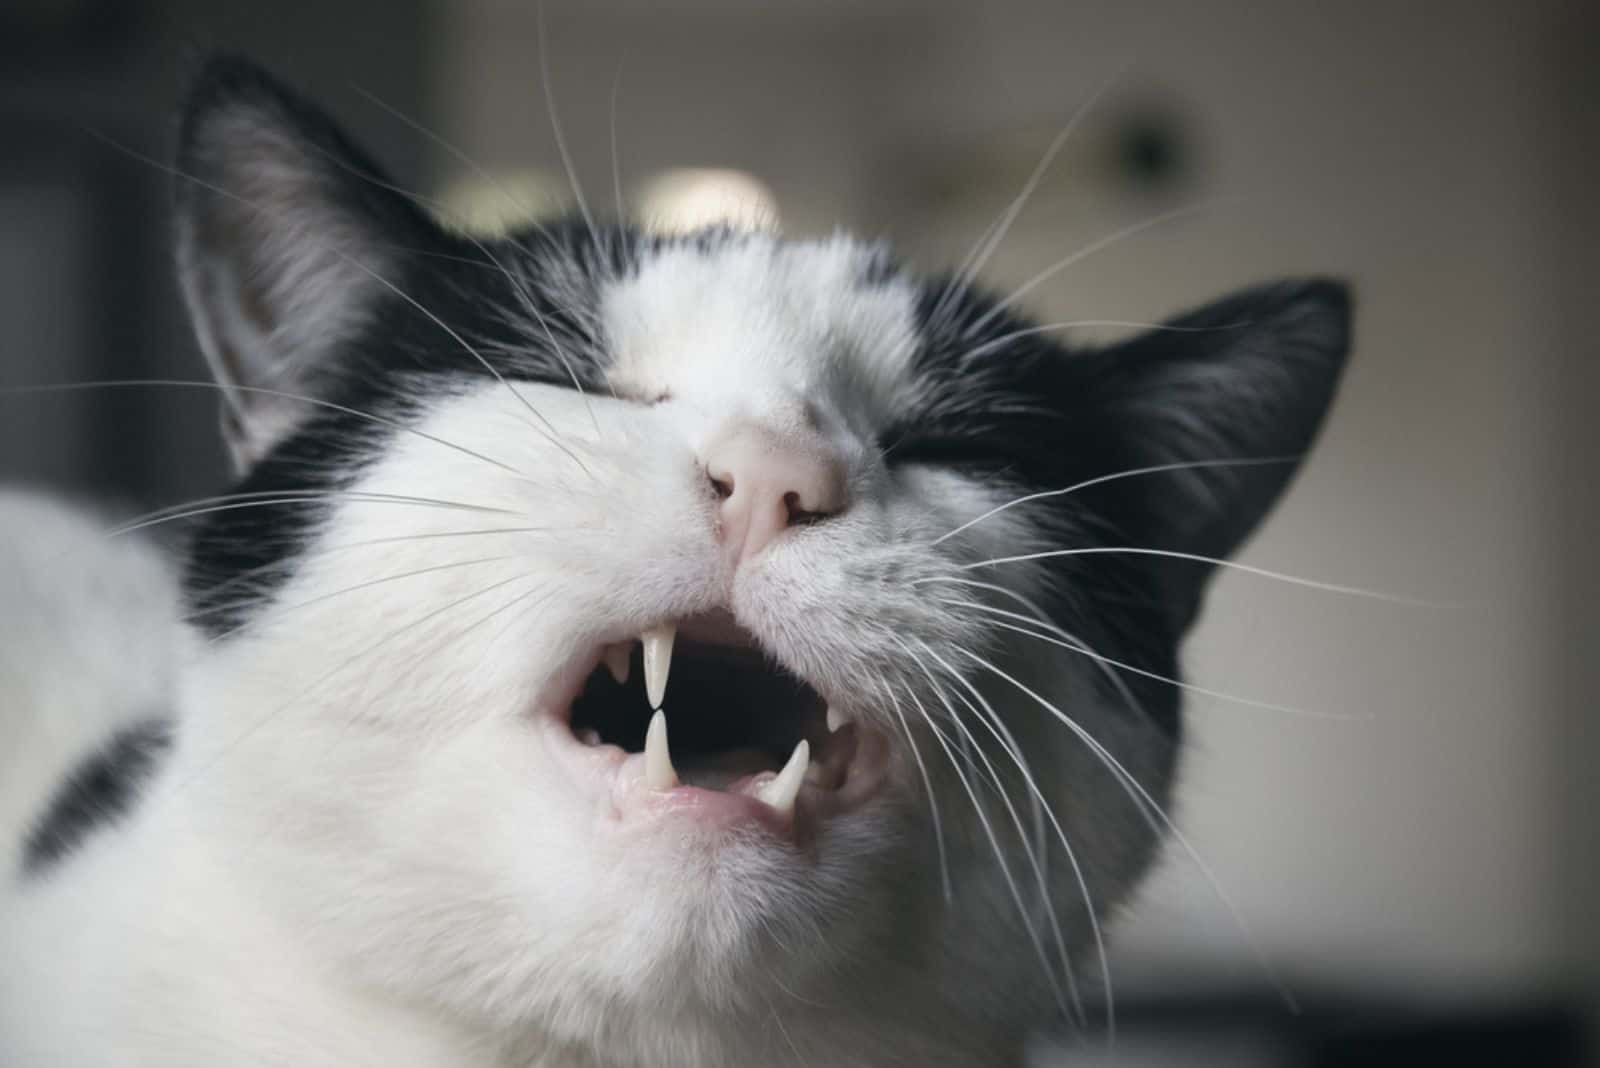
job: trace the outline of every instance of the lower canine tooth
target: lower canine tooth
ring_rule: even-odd
[[[809,743],[803,738],[797,745],[789,760],[777,776],[759,789],[758,795],[761,800],[778,812],[786,816],[792,814],[797,796],[809,765]]]
[[[677,785],[679,781],[670,759],[667,735],[667,727],[664,713],[658,710],[654,713],[647,731],[644,753],[646,785],[652,790],[667,790]]]

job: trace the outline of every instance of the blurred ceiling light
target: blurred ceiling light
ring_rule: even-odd
[[[650,230],[666,233],[682,233],[716,225],[724,225],[743,230],[778,230],[779,220],[776,200],[769,187],[749,173],[730,169],[684,168],[665,171],[654,177],[644,186],[639,199],[638,221]]]
[[[561,214],[570,209],[571,201],[566,184],[551,174],[535,170],[464,175],[448,182],[440,197],[440,214],[447,224],[479,237],[495,236],[533,221]]]

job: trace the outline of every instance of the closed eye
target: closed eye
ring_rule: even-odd
[[[1022,400],[1005,398],[947,408],[936,408],[899,420],[878,438],[884,462],[892,466],[913,463],[976,467],[991,471],[1050,450],[1053,442],[1059,440],[1064,426],[1060,412]]]
[[[614,398],[622,401],[647,407],[653,407],[673,399],[673,394],[668,389],[644,390],[620,383],[611,383],[610,392]]]
[[[881,446],[883,459],[890,466],[921,464],[955,467],[979,467],[988,470],[1010,467],[1014,462],[1014,453],[1009,444],[979,435],[931,435],[905,431],[895,436],[888,436]]]

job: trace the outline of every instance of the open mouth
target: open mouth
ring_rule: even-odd
[[[731,617],[720,613],[652,627],[635,640],[604,645],[570,703],[568,727],[574,739],[618,769],[633,790],[733,818],[749,817],[775,831],[787,832],[856,805],[876,793],[884,777],[888,751],[887,738],[834,707],[813,687],[775,663]]]

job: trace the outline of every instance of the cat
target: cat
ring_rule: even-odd
[[[1084,1025],[1106,986],[1104,933],[1160,848],[1181,739],[1178,651],[1217,561],[1235,551],[1283,492],[1330,406],[1349,345],[1350,297],[1343,282],[1312,277],[1252,287],[1112,345],[1069,348],[964,272],[925,278],[880,244],[716,229],[678,237],[573,217],[489,239],[448,231],[313,105],[245,59],[218,55],[193,80],[178,136],[176,238],[180,285],[219,394],[236,491],[201,503],[180,577],[53,506],[18,498],[0,507],[13,527],[44,511],[78,533],[49,536],[57,566],[143,576],[120,606],[63,591],[55,613],[104,630],[111,669],[85,678],[68,643],[37,634],[0,718],[3,770],[37,769],[0,816],[10,858],[0,929],[0,1063],[11,1065],[967,1065],[1016,1063],[1030,1031]],[[69,678],[100,701],[25,699]],[[62,716],[88,724],[60,743]],[[34,618],[12,599],[11,627]]]

